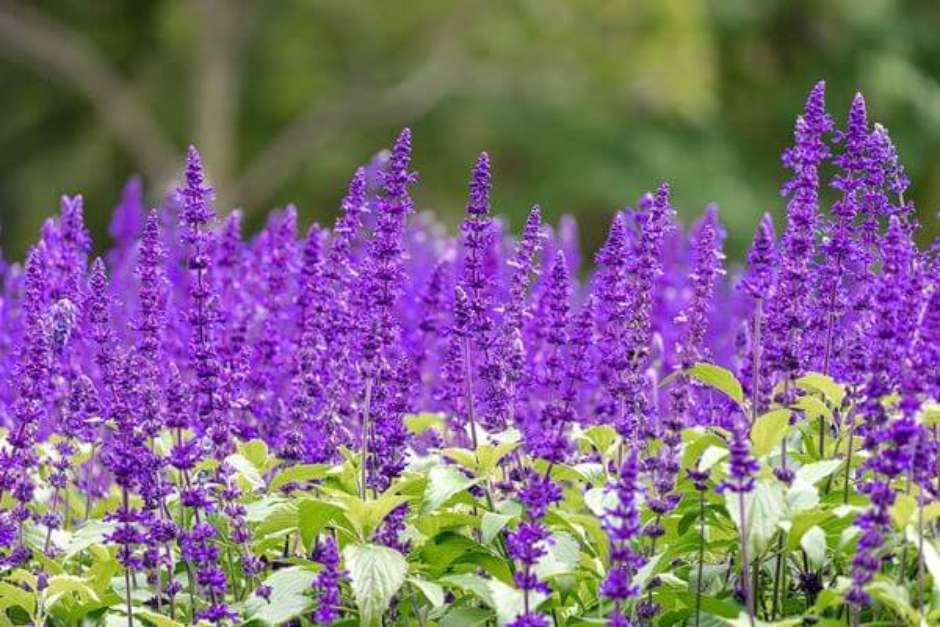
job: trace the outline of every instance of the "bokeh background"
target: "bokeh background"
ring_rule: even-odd
[[[403,124],[415,129],[416,202],[456,224],[462,211],[468,171],[479,149],[489,150],[495,165],[494,205],[517,229],[530,204],[540,203],[551,220],[568,211],[579,217],[584,245],[592,250],[602,238],[612,213],[664,179],[672,183],[675,201],[686,223],[709,201],[718,201],[730,233],[728,253],[741,257],[760,213],[784,214],[778,188],[785,175],[778,162],[806,93],[818,78],[828,80],[829,106],[841,124],[854,91],[864,90],[872,117],[888,126],[910,174],[927,241],[937,233],[936,209],[940,204],[940,4],[935,0],[474,0],[0,0],[0,235],[5,256],[20,257],[61,193],[84,193],[87,216],[99,246],[107,244],[107,221],[125,180],[137,172],[145,178],[149,202],[156,202],[179,168],[184,147],[193,141],[202,151],[222,208],[243,207],[250,226],[259,227],[268,208],[296,201],[304,220],[331,221],[351,171],[388,143]]]

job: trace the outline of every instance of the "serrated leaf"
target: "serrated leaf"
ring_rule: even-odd
[[[822,566],[825,561],[827,547],[826,540],[826,533],[818,526],[814,525],[807,530],[800,539],[800,546],[805,551],[807,556],[814,567],[818,568]]]
[[[280,625],[305,613],[313,606],[313,598],[309,595],[309,591],[317,574],[304,566],[291,566],[276,571],[264,580],[264,584],[271,588],[270,603],[262,598],[252,595],[245,603],[246,617],[252,620],[257,620],[268,625]]]
[[[469,478],[452,466],[434,466],[428,474],[428,481],[425,491],[423,512],[427,513],[437,509],[452,497],[478,482]]]
[[[539,559],[535,566],[535,572],[540,579],[545,580],[549,578],[574,572],[578,564],[580,556],[580,548],[578,543],[570,534],[563,532],[552,534],[550,542],[546,546],[547,553]]]
[[[407,564],[404,557],[398,551],[384,546],[372,544],[354,544],[344,547],[343,555],[350,578],[353,592],[360,615],[360,626],[365,627],[372,627],[380,624],[382,615],[388,607],[392,599],[404,582],[407,571]]]
[[[485,545],[491,543],[512,519],[512,516],[490,512],[484,512],[481,522],[481,528],[482,540]]]
[[[752,443],[752,453],[755,457],[760,458],[768,454],[779,445],[789,428],[790,410],[784,408],[770,411],[758,417],[752,426],[750,436]]]
[[[408,581],[420,590],[425,597],[431,604],[434,608],[442,607],[445,603],[445,597],[443,587],[439,584],[415,577],[409,577]]]
[[[688,376],[706,385],[722,392],[740,405],[744,405],[744,397],[742,385],[729,370],[712,364],[704,363],[697,363],[685,371]]]
[[[765,480],[758,480],[753,492],[745,495],[745,505],[747,513],[747,527],[746,532],[751,546],[755,554],[762,552],[766,548],[778,529],[778,524],[784,518],[787,507],[782,489],[778,483]],[[739,495],[728,490],[725,494],[725,504],[730,516],[738,530],[742,532],[740,525]]]

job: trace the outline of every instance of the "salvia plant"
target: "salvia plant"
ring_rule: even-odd
[[[185,624],[619,626],[623,625],[940,625],[940,243],[925,251],[915,245],[918,226],[903,168],[885,127],[870,123],[861,94],[852,101],[843,129],[826,112],[823,83],[813,87],[784,156],[786,223],[760,219],[744,268],[726,268],[720,212],[710,205],[687,232],[678,225],[665,182],[615,214],[592,268],[583,268],[574,219],[551,220],[534,206],[516,238],[491,208],[492,165],[484,152],[472,166],[465,218],[456,237],[413,206],[412,133],[404,129],[390,148],[354,173],[334,224],[300,231],[294,205],[273,212],[259,235],[243,238],[239,211],[220,215],[199,153],[191,147],[179,183],[155,209],[144,208],[140,181],[129,182],[112,221],[113,249],[94,259],[80,196],[65,197],[22,264],[2,263],[0,305],[0,415],[4,431],[0,460],[0,625],[180,625]]]

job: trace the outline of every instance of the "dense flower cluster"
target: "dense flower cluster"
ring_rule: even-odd
[[[241,212],[218,217],[208,176],[196,148],[189,148],[181,183],[147,213],[140,180],[130,181],[112,220],[113,249],[94,260],[80,196],[63,197],[59,217],[47,221],[23,265],[0,263],[0,421],[7,432],[0,452],[0,568],[14,590],[38,592],[61,571],[54,559],[72,559],[94,545],[113,565],[78,569],[89,582],[103,581],[130,621],[141,610],[179,620],[235,623],[284,606],[319,625],[343,621],[355,602],[360,612],[414,613],[427,625],[426,597],[440,618],[444,586],[456,609],[468,610],[470,591],[491,604],[500,621],[519,627],[602,616],[613,625],[650,624],[674,604],[669,620],[699,623],[705,567],[727,569],[751,622],[782,618],[789,571],[809,598],[822,590],[824,567],[774,557],[784,590],[761,594],[763,537],[748,537],[749,517],[775,495],[795,509],[809,488],[799,468],[830,456],[839,459],[846,498],[858,536],[843,598],[856,622],[874,615],[871,585],[905,539],[889,542],[898,498],[923,512],[938,496],[936,403],[940,384],[940,246],[918,250],[916,212],[904,195],[908,182],[886,129],[870,123],[861,94],[853,100],[844,130],[826,113],[823,83],[813,87],[785,157],[786,224],[778,240],[770,214],[758,224],[745,268],[726,268],[719,211],[710,205],[687,232],[680,226],[665,182],[615,214],[593,269],[582,268],[575,221],[533,207],[517,238],[493,211],[494,167],[484,152],[472,168],[465,216],[457,238],[413,204],[410,129],[352,177],[334,224],[298,230],[304,213],[292,205],[274,212],[256,237],[243,238]],[[694,609],[658,591],[684,577],[697,589]],[[308,575],[300,592],[278,589],[281,568]],[[346,551],[368,552],[368,573],[352,569]],[[392,591],[382,602],[362,594],[363,580]],[[705,527],[724,515],[734,520],[707,541]],[[102,527],[85,545],[68,540],[93,531],[92,518]],[[839,500],[832,467],[825,502]],[[698,519],[701,538],[681,536]],[[698,542],[689,560],[675,552]],[[822,188],[830,171],[833,203]],[[578,572],[587,585],[560,577]],[[736,525],[740,541],[725,541]]]

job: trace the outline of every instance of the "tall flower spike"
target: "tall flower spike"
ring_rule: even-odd
[[[167,281],[164,268],[165,254],[160,237],[160,217],[154,209],[148,216],[139,247],[137,272],[139,283],[139,293],[140,309],[137,330],[140,335],[138,344],[141,354],[153,362],[156,358],[161,344],[161,334],[164,321],[166,299],[165,290]]]
[[[641,496],[639,482],[639,461],[636,449],[631,447],[621,467],[613,489],[617,498],[615,506],[607,512],[604,518],[604,527],[611,541],[611,566],[599,590],[600,594],[614,602],[614,610],[610,624],[629,625],[624,606],[627,600],[641,592],[633,580],[636,571],[646,563],[641,553],[632,546],[639,534],[641,527],[639,504]]]
[[[134,176],[129,179],[124,187],[120,201],[114,210],[108,231],[115,243],[115,247],[119,250],[125,250],[130,247],[141,231],[144,221],[142,183],[140,177]]]
[[[805,353],[803,331],[807,326],[806,287],[810,279],[810,263],[814,253],[816,229],[819,217],[819,166],[831,156],[824,137],[833,130],[832,120],[825,110],[825,83],[819,82],[810,93],[803,114],[797,119],[794,146],[784,151],[782,163],[793,172],[793,176],[782,188],[783,195],[789,198],[787,206],[788,223],[782,239],[780,252],[781,272],[776,293],[770,303],[764,354],[779,380],[788,379],[802,372]]]
[[[747,271],[741,283],[742,287],[751,298],[764,300],[768,300],[774,282],[775,262],[775,234],[772,216],[768,213],[764,213],[754,235],[747,257]]]

